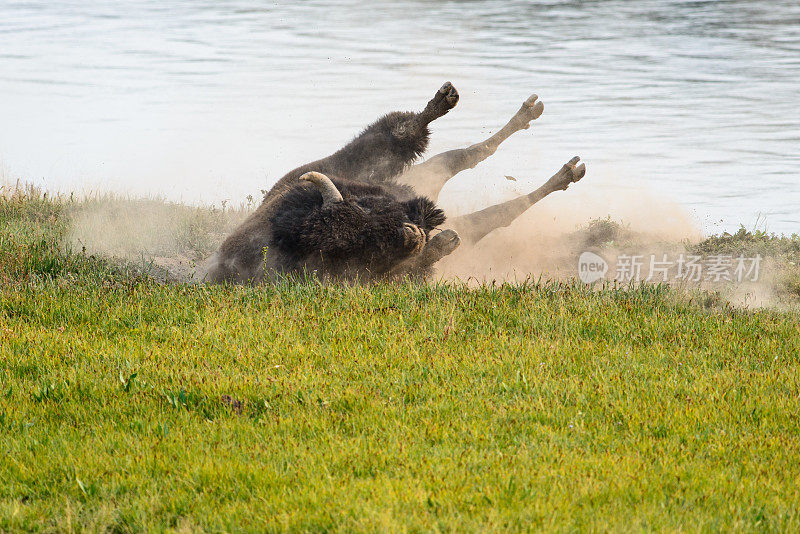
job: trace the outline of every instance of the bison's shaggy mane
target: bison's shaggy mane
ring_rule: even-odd
[[[321,192],[310,184],[298,184],[283,196],[271,220],[272,236],[270,245],[289,255],[299,262],[311,255],[321,254],[327,262],[355,261],[378,270],[408,252],[402,231],[404,222],[414,223],[426,233],[445,222],[445,214],[429,198],[415,196],[411,187],[394,184],[375,185],[334,178],[333,183],[342,195],[342,202],[324,206]]]

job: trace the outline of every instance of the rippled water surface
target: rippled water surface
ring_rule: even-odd
[[[488,135],[507,120],[524,98],[535,91],[546,104],[545,113],[532,129],[513,137],[492,159],[448,184],[449,203],[468,209],[533,188],[575,153],[588,163],[590,175],[567,194],[658,198],[685,205],[707,232],[759,224],[777,232],[800,232],[800,3],[793,1],[611,1],[527,2],[510,0],[475,2],[411,1],[262,3],[253,1],[84,1],[8,2],[0,2],[0,161],[6,180],[19,178],[61,190],[110,190],[162,195],[182,201],[238,201],[267,187],[291,167],[331,152],[384,111],[421,108],[443,81],[451,80],[463,95],[457,109],[434,124],[433,151],[465,145]]]

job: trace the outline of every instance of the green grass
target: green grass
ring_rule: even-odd
[[[590,290],[569,281],[466,288],[455,284],[346,287],[301,281],[257,288],[162,285],[117,262],[90,256],[67,244],[77,202],[29,193],[0,197],[0,531],[427,531],[612,530],[797,531],[800,527],[800,314],[765,309],[749,311],[728,307],[701,293],[680,293],[663,286]]]

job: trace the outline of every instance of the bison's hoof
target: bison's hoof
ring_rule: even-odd
[[[450,82],[446,82],[437,92],[434,96],[428,103],[425,109],[420,115],[420,120],[426,124],[448,113],[457,103],[459,99],[459,95],[456,89]]]
[[[443,231],[431,238],[426,247],[426,252],[434,255],[437,259],[450,254],[460,245],[461,241],[459,235],[454,231],[449,229]]]
[[[454,107],[457,103],[459,99],[459,94],[455,87],[448,81],[438,90],[439,94],[443,95],[444,100],[450,108]]]
[[[429,104],[429,109],[437,116],[441,116],[445,114],[456,105],[459,99],[459,94],[451,82],[446,82],[437,92],[436,94]]]
[[[580,160],[579,156],[575,156],[567,163],[563,167],[556,175],[551,178],[553,188],[559,190],[566,190],[570,184],[578,181],[584,177],[586,173],[586,167],[584,163],[578,164]]]
[[[517,123],[517,126],[521,129],[526,129],[529,127],[529,123],[540,117],[544,110],[544,106],[542,102],[538,100],[538,96],[533,93],[523,104],[512,120]]]

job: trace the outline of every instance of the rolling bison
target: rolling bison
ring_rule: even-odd
[[[430,133],[428,125],[454,107],[460,98],[456,89],[448,82],[441,87],[421,112],[392,112],[379,119],[335,154],[292,170],[275,184],[256,211],[228,237],[199,271],[197,277],[206,282],[248,283],[274,280],[281,275],[313,273],[325,279],[364,280],[427,276],[436,262],[456,249],[461,243],[474,244],[494,229],[508,225],[537,201],[554,191],[564,189],[585,175],[585,167],[575,156],[540,188],[527,195],[473,213],[448,220],[435,203],[444,184],[457,173],[475,166],[495,152],[499,145],[513,133],[526,128],[544,111],[535,94],[527,99],[507,124],[486,140],[466,148],[441,153],[422,163],[414,164],[427,148]]]

